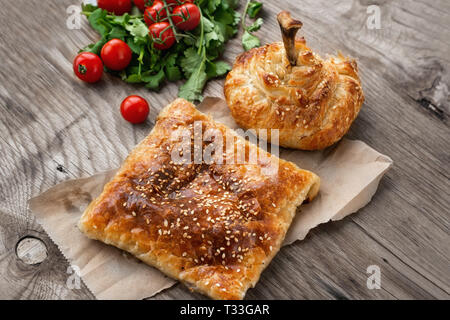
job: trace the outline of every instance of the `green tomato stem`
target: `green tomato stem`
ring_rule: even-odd
[[[179,35],[176,30],[175,26],[171,17],[171,13],[170,12],[169,7],[166,0],[162,0],[164,4],[165,9],[167,14],[167,19],[168,19],[174,34],[176,41],[179,42],[179,38],[178,37]]]

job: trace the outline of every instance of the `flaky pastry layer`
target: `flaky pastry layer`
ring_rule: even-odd
[[[79,229],[88,236],[127,251],[146,263],[157,268],[174,279],[178,279],[191,288],[215,299],[242,299],[248,289],[256,284],[261,273],[279,250],[291,222],[299,205],[314,198],[319,188],[319,178],[313,173],[300,169],[292,163],[281,160],[265,152],[241,138],[235,132],[196,110],[195,106],[182,99],[177,99],[162,111],[153,130],[130,154],[116,175],[104,188],[103,193],[88,206],[79,223]],[[227,139],[233,139],[235,147],[243,152],[255,151],[264,156],[255,164],[233,164],[231,160],[234,156],[230,150],[223,149],[223,163],[185,163],[173,161],[173,153],[180,155],[181,151],[172,138],[178,130],[194,131],[194,123],[200,121],[204,133],[209,129],[217,130]],[[274,163],[278,164],[277,171],[272,168]],[[204,143],[203,150],[209,143]]]
[[[253,49],[238,56],[232,71],[228,74],[225,84],[224,91],[227,103],[236,122],[243,128],[262,129],[279,129],[279,144],[284,147],[308,150],[317,150],[330,146],[339,140],[346,134],[359,112],[364,100],[364,96],[359,77],[356,61],[340,55],[323,59],[308,48],[304,39],[296,39],[295,46],[298,54],[296,65],[292,67],[288,60],[283,42],[277,42]]]

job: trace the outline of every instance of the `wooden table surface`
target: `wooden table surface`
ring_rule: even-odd
[[[305,240],[283,248],[265,272],[256,287],[248,292],[248,299],[448,299],[450,290],[449,190],[450,136],[449,124],[450,50],[450,2],[446,0],[360,1],[322,0],[265,0],[264,23],[259,34],[265,43],[281,39],[274,17],[282,5],[305,23],[301,32],[313,49],[322,54],[340,51],[358,59],[366,101],[348,136],[365,142],[394,160],[394,166],[382,180],[378,191],[369,205],[343,221],[322,225],[311,232]],[[39,0],[4,1],[0,15],[0,161],[0,299],[94,299],[85,286],[71,291],[66,284],[68,263],[27,209],[27,200],[61,181],[84,176],[119,166],[133,146],[148,134],[159,110],[177,96],[177,85],[169,85],[156,94],[138,86],[127,85],[108,75],[97,85],[87,85],[74,78],[71,62],[79,48],[99,38],[84,20],[79,31],[66,28],[67,8],[80,0],[40,1]],[[133,126],[123,121],[117,110],[121,100],[129,94],[141,94],[153,105],[150,119],[145,125]],[[16,248],[20,239],[29,236],[42,239],[48,254],[41,256],[42,264],[28,264],[40,244]],[[202,299],[179,284],[153,297],[155,299]],[[381,289],[368,290],[366,269],[371,265],[379,265],[381,273]],[[230,62],[241,52],[240,39],[236,38],[228,44],[224,59]],[[373,14],[369,5],[377,5],[380,11],[380,29],[369,28],[367,22]],[[208,84],[205,95],[222,96],[223,78]]]

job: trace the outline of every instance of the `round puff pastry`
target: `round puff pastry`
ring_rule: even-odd
[[[282,30],[284,43],[278,42],[253,49],[238,56],[232,70],[227,77],[224,89],[225,96],[233,117],[240,126],[247,129],[279,129],[279,146],[307,150],[323,149],[335,143],[344,136],[357,116],[364,100],[356,62],[339,54],[323,59],[309,49],[304,39],[295,39],[295,34],[302,24],[298,21],[292,20],[289,13],[283,12],[277,16]],[[270,141],[270,131],[268,135]]]

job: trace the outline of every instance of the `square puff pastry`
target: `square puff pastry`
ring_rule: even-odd
[[[89,205],[79,223],[79,229],[89,237],[117,247],[130,253],[146,263],[157,268],[169,276],[181,281],[191,288],[215,299],[243,299],[248,288],[255,286],[262,272],[279,250],[298,206],[313,199],[318,192],[320,181],[318,176],[308,171],[302,170],[292,163],[274,157],[238,136],[234,131],[196,110],[195,106],[183,99],[178,99],[162,110],[152,131],[130,154],[114,178],[104,188],[102,194]],[[223,164],[189,163],[173,162],[171,156],[176,145],[171,137],[175,130],[186,129],[193,132],[194,121],[201,121],[204,132],[209,129],[219,130],[227,140],[234,139],[233,151],[239,145],[244,152],[255,151],[264,156],[269,161],[259,160],[254,164],[237,164],[227,160],[234,156],[225,151]],[[274,161],[278,162],[278,170],[265,170]]]

